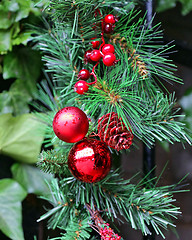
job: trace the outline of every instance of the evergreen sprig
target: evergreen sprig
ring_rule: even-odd
[[[39,159],[37,163],[37,166],[43,171],[49,173],[60,175],[64,175],[66,176],[69,171],[68,169],[67,162],[67,155],[60,150],[61,151],[55,150],[50,150],[46,151],[42,151],[40,154]]]
[[[161,229],[166,229],[170,226],[175,227],[172,221],[174,219],[180,214],[179,207],[174,206],[175,199],[173,197],[173,193],[180,192],[183,190],[176,190],[176,185],[157,187],[143,187],[147,185],[148,181],[144,179],[137,184],[132,184],[131,179],[125,180],[121,177],[118,171],[111,171],[105,179],[97,183],[92,184],[88,183],[84,183],[79,181],[73,177],[67,177],[59,181],[55,179],[52,182],[50,186],[50,190],[52,194],[52,198],[47,198],[53,206],[53,208],[41,217],[40,220],[50,217],[49,222],[49,227],[54,229],[57,227],[61,227],[64,229],[69,226],[67,221],[73,221],[78,216],[79,220],[85,213],[85,207],[88,202],[92,209],[98,209],[104,218],[116,219],[122,222],[119,218],[119,216],[123,216],[125,221],[129,222],[134,229],[140,229],[144,235],[150,234],[149,226],[152,225],[156,233],[161,235],[164,239],[164,235]]]

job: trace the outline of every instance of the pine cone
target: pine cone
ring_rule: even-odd
[[[122,120],[123,119],[118,118],[118,117],[117,113],[113,112],[105,115],[98,119],[98,134],[101,140],[105,142],[107,145],[116,150],[119,151],[123,149],[127,149],[131,146],[133,138],[133,133],[132,135],[131,129],[128,130]]]

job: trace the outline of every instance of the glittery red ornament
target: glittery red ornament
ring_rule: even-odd
[[[114,54],[109,52],[110,53],[105,54],[103,57],[103,63],[107,66],[111,66],[115,63],[116,59],[115,55]]]
[[[89,122],[87,117],[85,113],[80,109],[79,108],[70,106],[71,107],[66,107],[58,111],[55,116],[53,120],[53,130],[58,138],[66,142],[71,143],[77,142],[84,138],[88,131],[89,126]]]
[[[84,69],[80,70],[80,72],[78,74],[78,78],[82,80],[88,80],[90,76],[90,72],[86,69]]]
[[[101,54],[99,50],[93,50],[90,56],[90,58],[92,61],[96,61],[96,62],[100,60],[101,58]]]
[[[81,181],[91,183],[97,182],[101,180],[106,177],[109,172],[111,168],[111,154],[106,144],[105,143],[95,139],[84,139],[79,142],[75,144],[71,150],[70,150],[68,158],[68,165],[69,169],[75,178],[76,178]]]
[[[77,93],[81,95],[88,91],[89,87],[86,81],[82,80],[79,80],[74,86],[74,91]]]
[[[106,23],[114,24],[116,21],[116,19],[114,15],[110,14],[109,14],[105,16],[104,21]]]

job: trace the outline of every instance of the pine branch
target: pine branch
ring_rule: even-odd
[[[130,183],[131,179],[127,180],[122,179],[118,171],[111,171],[109,175],[105,179],[100,182],[93,184],[84,183],[77,180],[73,177],[64,178],[64,179],[60,181],[53,179],[50,185],[49,185],[52,196],[44,199],[48,200],[53,206],[53,208],[43,215],[40,219],[50,218],[49,221],[49,228],[54,228],[59,227],[63,229],[69,228],[69,220],[80,219],[87,214],[86,213],[85,207],[88,203],[93,212],[99,209],[102,214],[102,218],[105,217],[119,220],[119,215],[124,217],[125,220],[131,224],[132,228],[141,230],[143,234],[150,234],[149,225],[152,225],[157,234],[159,234],[163,237],[162,229],[166,229],[170,226],[175,227],[172,221],[174,219],[180,214],[179,207],[174,206],[175,199],[173,197],[173,193],[182,192],[182,190],[178,190],[175,185],[160,187],[154,187],[144,188],[144,184],[146,187],[148,182],[144,179],[135,185]]]
[[[67,164],[67,155],[61,151],[60,152],[55,150],[47,150],[49,151],[44,152],[46,151],[41,152],[40,156],[39,157],[39,161],[37,162],[37,166],[42,170],[45,172],[50,173],[56,174],[60,176],[62,175],[66,175],[65,176],[69,174],[69,172]]]
[[[67,227],[65,228],[61,227],[60,229],[65,231],[67,233],[63,234],[62,232],[61,237],[52,238],[51,240],[73,240],[71,239],[78,240],[83,240],[90,239],[90,232],[93,230],[90,228],[89,221],[89,216],[88,218],[85,214],[84,218],[82,215],[80,219],[78,218],[77,217],[72,220],[70,220]]]

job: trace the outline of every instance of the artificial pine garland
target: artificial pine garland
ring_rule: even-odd
[[[134,184],[122,178],[120,170],[111,169],[112,153],[129,149],[140,140],[150,147],[154,145],[156,140],[172,143],[179,142],[191,144],[192,140],[188,133],[184,123],[179,119],[183,116],[178,114],[179,109],[175,108],[175,96],[162,88],[164,81],[171,82],[183,82],[173,74],[176,69],[174,64],[168,58],[168,54],[172,46],[162,44],[162,31],[159,24],[153,27],[145,21],[145,14],[135,9],[136,1],[100,0],[50,0],[44,11],[48,16],[48,20],[44,20],[46,29],[36,28],[36,35],[33,40],[37,42],[37,47],[42,51],[47,81],[39,86],[39,101],[35,105],[41,113],[36,114],[39,119],[46,124],[47,128],[45,143],[45,149],[41,154],[38,165],[41,169],[55,175],[49,185],[51,194],[45,199],[51,203],[53,207],[39,219],[49,218],[48,227],[53,229],[58,228],[66,232],[56,239],[71,240],[91,239],[90,231],[95,230],[102,240],[109,240],[122,239],[121,234],[114,231],[107,222],[117,220],[121,223],[122,219],[127,222],[135,229],[140,229],[144,235],[150,234],[149,226],[153,227],[154,231],[164,237],[162,229],[175,226],[172,221],[180,213],[179,208],[173,205],[174,199],[173,194],[182,190],[176,190],[176,185],[161,187],[154,186],[145,178]],[[51,146],[53,150],[45,150]],[[48,76],[51,72],[52,81]]]

